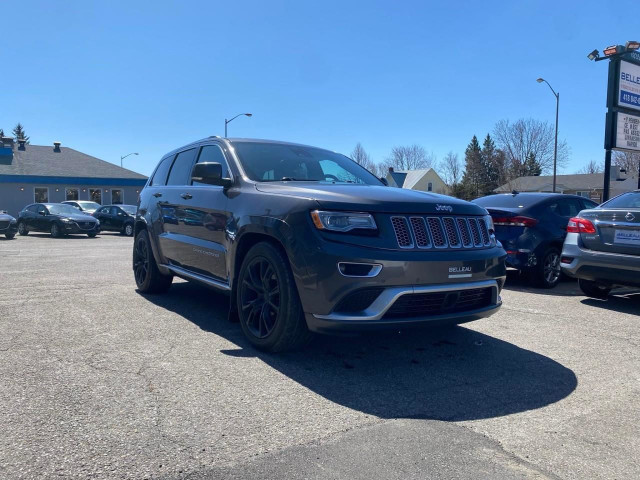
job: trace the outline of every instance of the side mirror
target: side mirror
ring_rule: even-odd
[[[37,212],[40,214],[38,215],[45,216],[46,216],[46,212],[41,210]]]
[[[381,179],[380,177],[380,181],[386,186],[388,186],[388,182],[386,178],[382,177]]]
[[[201,163],[197,163],[192,167],[191,178],[192,182],[196,182],[201,183],[226,187],[231,186],[231,179],[222,177],[222,167],[220,163],[216,162],[205,162]]]

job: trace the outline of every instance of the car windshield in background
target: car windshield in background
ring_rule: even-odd
[[[629,192],[616,197],[601,205],[602,208],[619,208],[623,209],[636,208],[640,208],[640,192]]]
[[[119,205],[119,207],[127,213],[131,215],[135,215],[137,210],[137,207],[132,205]]]
[[[48,204],[47,207],[50,213],[56,215],[79,215],[78,209],[70,205],[66,204]]]
[[[472,202],[484,207],[511,208],[526,208],[543,199],[541,197],[537,196],[522,194],[499,194],[484,197],[474,200]]]
[[[325,150],[311,147],[273,143],[245,142],[234,142],[235,150],[246,173],[252,180],[260,182],[279,181],[315,181],[337,183],[349,183],[373,185],[383,185],[379,179],[352,160],[342,155]]]
[[[101,205],[95,202],[85,201],[78,201],[80,202],[76,202],[81,206],[82,209],[89,209],[91,210],[99,208]]]

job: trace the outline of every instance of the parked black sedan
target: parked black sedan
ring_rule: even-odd
[[[134,231],[134,224],[137,207],[134,205],[107,205],[101,207],[94,212],[92,215],[100,221],[101,229],[103,231],[116,231],[128,236],[132,236]]]
[[[15,218],[9,215],[2,211],[0,211],[0,235],[5,235],[7,239],[13,239],[17,231],[17,222]]]
[[[503,245],[508,255],[506,261],[507,266],[521,271],[526,274],[534,285],[546,288],[554,288],[560,279],[561,270],[560,259],[568,223],[571,218],[577,216],[580,211],[589,208],[594,208],[598,204],[588,199],[575,195],[544,193],[514,193],[491,195],[474,200],[475,203],[486,208],[493,219],[496,237]]]
[[[18,222],[18,232],[22,235],[27,235],[29,231],[50,232],[52,237],[60,237],[69,234],[85,234],[90,237],[94,237],[100,232],[100,223],[97,219],[80,212],[75,208],[67,204],[55,203],[36,203],[27,206],[19,213]]]

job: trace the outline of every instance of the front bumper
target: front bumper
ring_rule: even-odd
[[[18,233],[17,222],[13,223],[9,223],[5,228],[0,228],[0,235],[10,234],[14,234]]]
[[[304,274],[295,277],[307,323],[311,331],[326,332],[338,330],[355,330],[414,324],[461,323],[489,316],[501,306],[500,292],[506,279],[505,251],[499,246],[484,249],[449,251],[404,251],[376,249],[333,242],[322,241],[313,246],[308,244],[305,254],[306,269]],[[491,299],[480,306],[463,311],[446,308],[423,315],[414,310],[410,316],[387,315],[387,311],[401,298],[407,295],[441,292],[453,293],[473,289],[491,289]],[[367,289],[379,289],[379,293],[370,305],[360,309],[346,311],[338,309],[342,300]],[[338,265],[343,262],[373,264],[381,267],[375,276],[347,276],[340,272]]]
[[[63,223],[62,230],[65,234],[82,234],[95,233],[99,233],[100,229],[100,225],[96,223],[89,227],[86,227],[75,222],[71,222],[69,223]]]
[[[562,272],[571,277],[607,283],[614,285],[640,287],[640,256],[588,250],[575,243],[565,243],[562,253],[562,259],[570,259],[570,263],[561,263]]]

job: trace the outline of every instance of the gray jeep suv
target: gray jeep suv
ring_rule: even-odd
[[[390,187],[349,158],[327,150],[285,142],[210,137],[176,149],[163,157],[141,193],[136,219],[132,266],[139,291],[146,293],[166,292],[175,276],[200,282],[231,295],[232,318],[237,318],[250,343],[267,351],[281,351],[302,346],[313,332],[334,332],[443,323],[461,323],[492,315],[501,305],[500,293],[505,279],[505,251],[495,238],[491,218],[481,206],[445,196]]]

